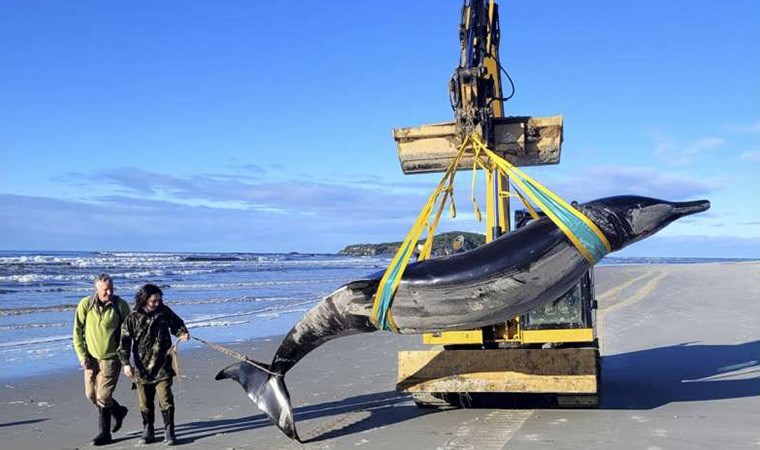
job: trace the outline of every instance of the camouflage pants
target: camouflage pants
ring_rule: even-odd
[[[160,410],[164,411],[174,407],[174,398],[171,390],[172,380],[170,377],[169,379],[158,381],[154,384],[150,384],[136,383],[137,392],[139,404],[139,409],[143,412],[154,411],[154,400],[157,396]]]
[[[121,364],[117,358],[111,360],[95,360],[97,366],[92,369],[85,369],[84,374],[85,396],[97,407],[112,407],[112,396],[119,378],[121,370]]]

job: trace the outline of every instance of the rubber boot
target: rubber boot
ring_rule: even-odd
[[[116,400],[112,400],[112,405],[111,409],[113,424],[111,431],[113,433],[117,432],[121,427],[124,419],[128,412],[128,408],[119,404]]]
[[[141,411],[142,418],[143,422],[143,432],[138,444],[149,444],[155,441],[154,428],[154,411],[152,410],[147,412]]]
[[[111,408],[99,408],[99,434],[93,439],[92,444],[94,446],[100,446],[110,444],[112,441],[110,432],[111,412]]]
[[[175,433],[174,418],[174,414],[176,408],[172,407],[166,410],[162,410],[162,414],[164,423],[164,428],[165,434],[164,443],[167,445],[175,445],[176,441]]]

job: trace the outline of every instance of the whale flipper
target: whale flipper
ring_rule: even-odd
[[[215,380],[230,379],[237,381],[243,388],[249,397],[270,419],[286,436],[301,442],[296,430],[289,393],[284,383],[284,375],[272,375],[261,369],[246,362],[242,362],[228,366],[216,375]],[[265,364],[256,362],[260,366],[269,367]]]

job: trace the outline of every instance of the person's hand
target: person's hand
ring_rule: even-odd
[[[123,368],[123,372],[126,377],[131,378],[133,377],[133,372],[131,366],[127,365],[126,364]]]
[[[96,364],[94,360],[90,357],[85,357],[85,358],[81,363],[82,368],[86,370],[94,370]]]
[[[179,339],[184,342],[187,342],[190,338],[190,336],[188,332],[186,332],[179,336]]]

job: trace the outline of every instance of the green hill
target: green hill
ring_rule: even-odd
[[[456,231],[439,234],[435,236],[431,256],[444,256],[453,253],[453,242],[459,235],[464,238],[460,251],[469,251],[485,243],[485,237],[483,234],[467,232]],[[338,253],[343,255],[360,256],[392,255],[396,253],[402,242],[396,242],[373,244],[355,244],[347,246]],[[424,240],[420,240],[419,243],[424,243]]]

